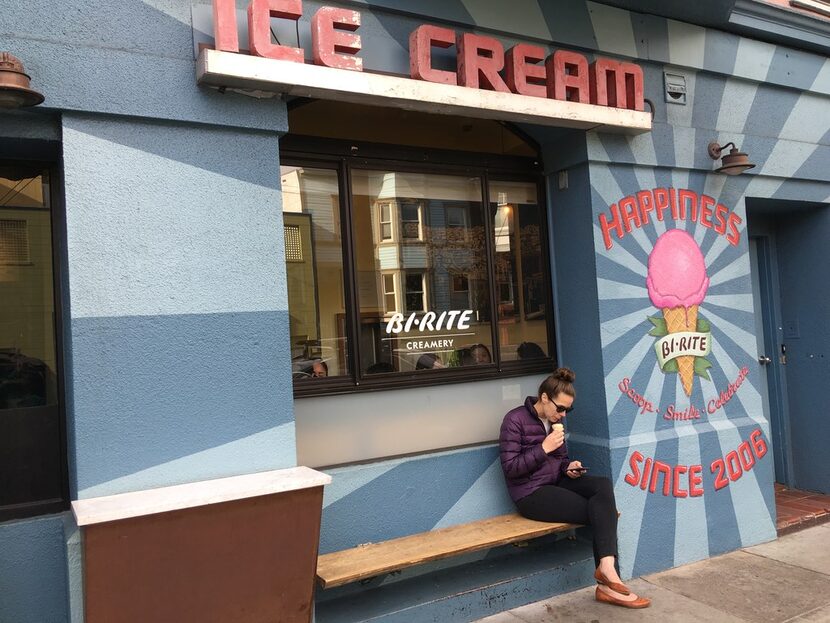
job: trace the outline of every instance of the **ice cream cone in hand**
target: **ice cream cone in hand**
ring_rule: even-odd
[[[649,257],[648,266],[647,287],[650,298],[655,307],[662,310],[668,333],[687,332],[696,332],[697,326],[698,308],[705,296],[709,283],[702,252],[692,236],[685,231],[677,229],[667,231],[658,238]],[[685,355],[676,358],[678,371],[684,391],[687,396],[691,396],[694,377],[694,356]]]

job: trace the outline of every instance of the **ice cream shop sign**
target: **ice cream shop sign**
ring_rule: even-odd
[[[201,50],[197,76],[200,83],[219,87],[276,91],[295,95],[489,118],[585,128],[603,126],[627,129],[634,134],[651,129],[651,114],[644,111],[643,72],[637,64],[599,57],[590,63],[584,55],[569,50],[556,50],[549,54],[543,47],[521,43],[506,50],[496,38],[427,24],[417,27],[409,36],[409,78],[363,71],[360,12],[345,8],[322,7],[311,17],[311,64],[306,63],[306,50],[271,40],[271,19],[300,20],[303,12],[302,0],[252,0],[247,11],[248,54],[240,53],[239,21],[235,0],[213,0],[214,49]],[[457,69],[450,71],[433,67],[433,53],[436,49],[453,50]]]

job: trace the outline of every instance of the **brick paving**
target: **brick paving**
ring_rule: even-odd
[[[802,491],[788,488],[781,484],[775,483],[775,493],[777,516],[777,532],[779,536],[790,533],[825,522],[830,521],[830,496],[807,491]]]

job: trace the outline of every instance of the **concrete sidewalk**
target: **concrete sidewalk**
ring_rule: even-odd
[[[652,598],[652,606],[643,610],[630,610],[595,602],[593,586],[482,619],[477,623],[549,623],[553,622],[584,623],[639,623],[692,622],[733,623],[830,622],[830,522],[784,536],[772,542],[740,550],[627,582],[634,592]]]

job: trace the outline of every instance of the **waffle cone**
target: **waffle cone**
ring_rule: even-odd
[[[662,310],[664,318],[666,322],[668,333],[673,333],[689,331],[696,331],[698,311],[698,305],[693,305],[687,308],[680,306],[672,308],[665,308]],[[688,397],[691,395],[694,375],[694,356],[681,356],[676,358],[678,367],[678,371],[684,391]]]

